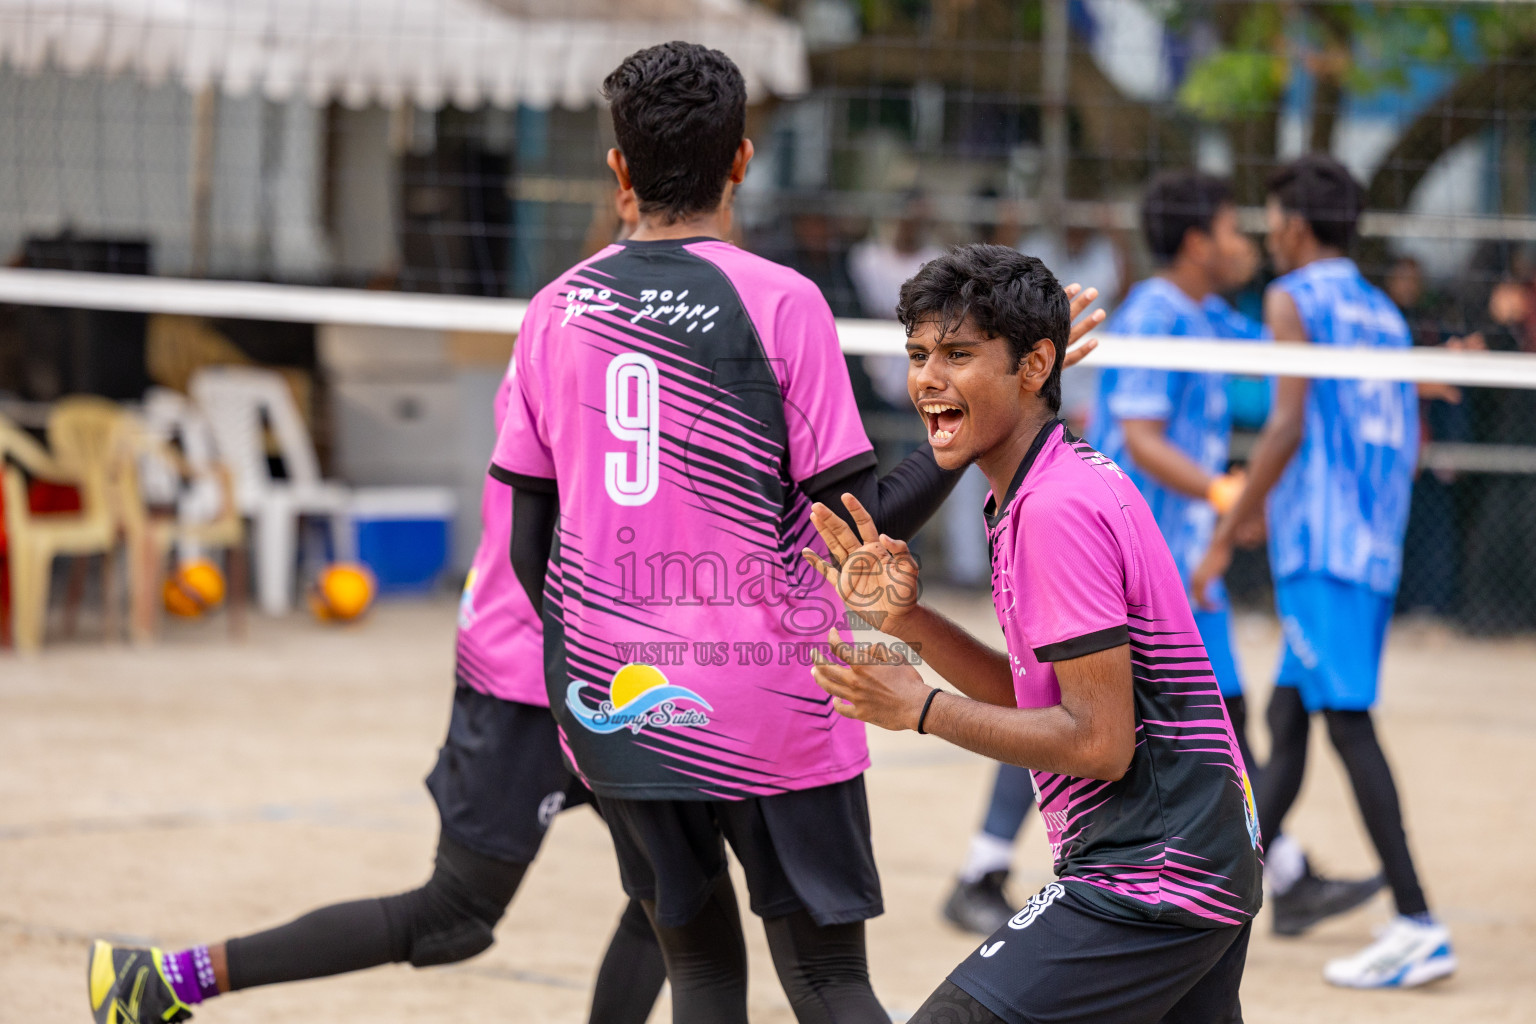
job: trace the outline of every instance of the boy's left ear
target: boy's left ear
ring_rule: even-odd
[[[737,149],[731,168],[729,179],[734,184],[741,184],[744,180],[747,168],[755,153],[755,149],[751,139],[743,138]]]
[[[1055,364],[1056,358],[1056,345],[1050,338],[1044,338],[1039,340],[1033,349],[1026,355],[1021,368],[1022,372],[1021,381],[1027,390],[1038,393],[1045,385]]]

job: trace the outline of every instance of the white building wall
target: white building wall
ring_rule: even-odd
[[[30,235],[50,235],[69,228],[79,234],[148,238],[158,273],[181,276],[191,271],[193,96],[173,84],[147,85],[135,79],[68,75],[56,71],[28,77],[0,68],[0,254],[9,255]],[[261,244],[262,100],[220,98],[217,126],[209,272],[219,276],[253,277],[266,273],[279,278],[302,279],[325,274],[330,258],[320,218],[323,174],[323,114],[301,100],[283,106],[267,141],[277,152],[268,158],[271,215],[266,222],[270,245]],[[260,265],[263,250],[271,252],[270,266]]]

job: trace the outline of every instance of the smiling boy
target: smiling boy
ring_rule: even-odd
[[[1003,247],[972,244],[931,262],[904,286],[899,314],[908,332],[909,393],[925,419],[936,462],[947,470],[977,462],[993,486],[985,513],[992,550],[994,601],[1007,643],[1006,653],[990,649],[914,598],[915,565],[903,543],[882,535],[855,499],[844,496],[860,536],[822,504],[812,516],[840,569],[806,552],[850,607],[920,653],[960,694],[930,688],[915,670],[830,638],[839,662],[822,661],[813,671],[841,714],[890,729],[917,729],[990,757],[1031,768],[1058,876],[953,972],[911,1020],[913,1024],[1057,1021],[1239,1021],[1238,995],[1252,917],[1261,900],[1257,825],[1235,739],[1173,559],[1144,500],[1118,466],[1071,435],[1059,419],[1061,353],[1069,328],[1067,304],[1054,277],[1040,261]]]

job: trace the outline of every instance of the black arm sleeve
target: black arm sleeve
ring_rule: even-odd
[[[510,559],[514,572],[535,610],[542,616],[544,592],[549,558],[559,514],[558,494],[552,491],[536,491],[514,486],[512,490],[512,523],[510,543]]]
[[[878,477],[872,462],[850,467],[851,471],[828,481],[825,473],[806,482],[803,488],[809,497],[826,505],[853,527],[852,519],[841,500],[842,493],[852,493],[869,512],[878,528],[891,537],[908,540],[926,523],[953,489],[964,470],[948,471],[938,467],[930,447],[923,445],[908,456],[884,477]]]

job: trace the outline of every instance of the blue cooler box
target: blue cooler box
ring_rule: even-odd
[[[456,506],[454,492],[445,488],[390,487],[386,488],[357,488],[348,506],[355,531],[357,558],[374,572],[380,593],[423,593],[433,591],[447,567],[451,547],[450,532]]]

